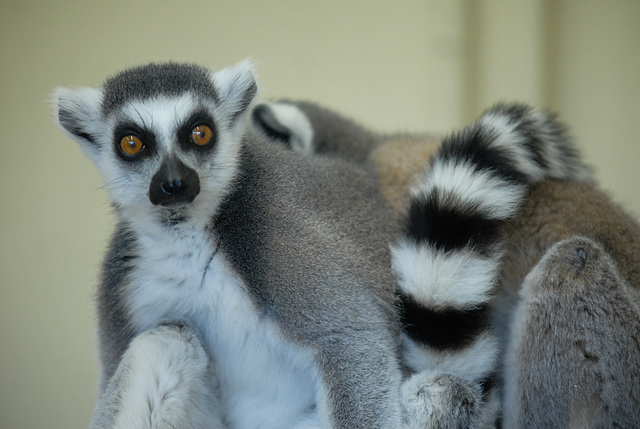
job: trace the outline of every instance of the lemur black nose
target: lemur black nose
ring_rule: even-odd
[[[177,206],[189,203],[193,201],[200,191],[199,180],[197,173],[177,158],[169,158],[164,160],[162,164],[151,180],[149,191],[149,198],[152,204],[156,205],[171,206]]]
[[[189,183],[188,179],[180,180],[182,179],[178,179],[173,181],[166,181],[168,182],[162,181],[160,184],[161,189],[165,194],[169,195],[173,195],[178,194],[182,192],[187,188]]]

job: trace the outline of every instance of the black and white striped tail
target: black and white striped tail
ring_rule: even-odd
[[[498,279],[502,254],[501,226],[513,217],[523,202],[529,185],[550,178],[590,181],[590,171],[583,164],[564,127],[549,114],[518,104],[504,104],[493,107],[467,128],[446,138],[432,159],[424,179],[414,188],[404,237],[392,247],[394,268],[398,277],[407,339],[405,351],[408,364],[415,372],[435,368],[477,383],[489,395],[495,374],[498,351],[497,339],[491,328],[491,305]]]

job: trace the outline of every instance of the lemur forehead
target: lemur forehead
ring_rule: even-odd
[[[126,103],[133,100],[143,101],[153,97],[162,96],[175,97],[189,92],[218,102],[219,97],[211,79],[210,73],[207,69],[194,65],[169,62],[170,63],[152,63],[138,67],[128,69],[107,80],[103,86],[102,114],[106,116],[119,109]]]

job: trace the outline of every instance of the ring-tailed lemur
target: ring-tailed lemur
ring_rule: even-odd
[[[399,326],[395,309],[394,284],[387,244],[395,228],[369,175],[341,161],[304,158],[253,134],[246,124],[247,111],[258,89],[249,62],[212,73],[197,66],[173,63],[151,64],[123,71],[105,82],[100,89],[56,90],[57,120],[67,135],[77,141],[102,174],[119,220],[105,262],[98,294],[100,357],[103,365],[101,393],[91,427],[128,428],[397,428],[403,425],[399,395],[402,373],[399,355]]]
[[[475,421],[491,426],[498,401],[492,387],[495,382],[505,386],[504,427],[603,427],[617,424],[624,428],[640,426],[640,415],[636,412],[640,397],[640,343],[633,331],[640,320],[640,227],[591,183],[589,171],[582,165],[562,126],[546,115],[518,105],[496,106],[465,130],[446,138],[440,148],[431,136],[379,136],[356,125],[333,112],[310,103],[282,102],[259,104],[253,112],[254,123],[259,130],[278,123],[278,139],[307,154],[322,154],[371,165],[378,170],[380,190],[397,213],[410,203],[406,237],[394,246],[394,265],[400,281],[400,297],[404,301],[405,359],[416,373],[403,387],[405,405],[415,414],[414,420],[428,422],[434,427],[455,427],[462,419],[453,408],[439,422],[425,412],[425,402],[433,401],[446,411],[454,396],[467,395],[470,403],[485,400],[484,409]],[[519,323],[512,323],[509,317],[525,275],[551,247],[522,289],[517,311]],[[564,274],[567,265],[574,265],[576,251],[590,270],[581,269],[576,280]],[[552,314],[567,327],[581,326],[580,338],[573,337],[570,329],[557,329],[544,318]],[[553,248],[554,242],[583,234],[604,244],[606,252],[593,243],[575,239]],[[550,288],[537,288],[530,285],[547,283],[568,289],[560,297]],[[410,191],[409,181],[417,176],[429,161],[430,168]],[[583,303],[583,312],[567,312],[579,296]],[[618,313],[629,318],[630,329],[623,329],[622,317],[609,317]],[[567,256],[564,263],[549,264],[559,253]],[[616,291],[605,298],[602,283]],[[584,291],[585,285],[597,285],[590,295]],[[503,363],[500,356],[508,345],[510,351]],[[622,328],[624,332],[617,338],[613,333]],[[581,361],[572,360],[576,355],[585,356]],[[614,274],[618,263],[622,275]],[[588,330],[599,323],[599,331]],[[545,372],[544,364],[555,369]],[[290,145],[295,138],[303,143]],[[569,181],[542,181],[555,178]]]

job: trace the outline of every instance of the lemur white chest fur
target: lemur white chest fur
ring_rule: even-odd
[[[139,248],[139,262],[134,270],[127,302],[135,329],[139,331],[151,328],[165,321],[183,320],[196,327],[202,335],[206,349],[214,358],[219,376],[221,399],[227,414],[226,418],[237,428],[288,428],[317,419],[315,410],[317,378],[310,353],[286,340],[276,325],[256,309],[243,282],[218,250],[215,235],[199,227],[185,223],[172,226],[158,225],[154,233],[140,234],[137,240]]]

